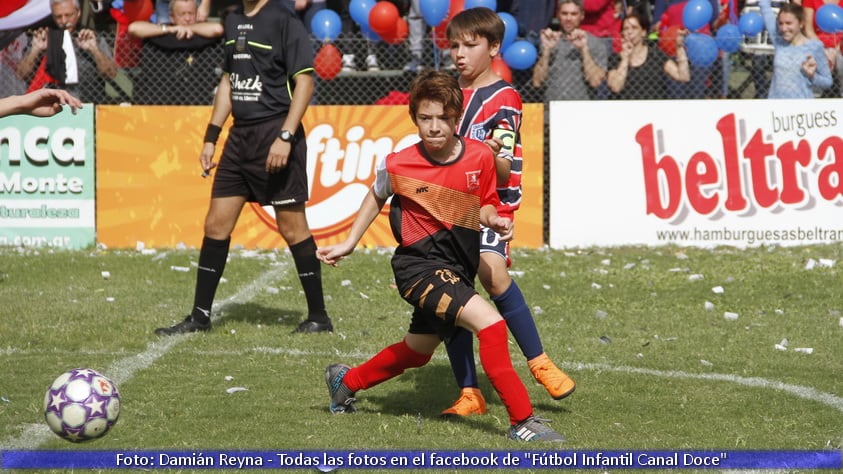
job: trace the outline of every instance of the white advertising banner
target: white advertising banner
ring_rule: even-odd
[[[771,244],[800,245],[843,241],[843,99],[809,100],[623,101],[571,101],[550,103],[549,246],[557,248],[634,245],[732,246],[741,247]]]

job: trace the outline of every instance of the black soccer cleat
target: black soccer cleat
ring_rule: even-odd
[[[197,332],[205,332],[210,330],[212,326],[210,319],[204,322],[200,322],[193,319],[191,315],[188,315],[184,320],[170,327],[164,327],[155,329],[155,335],[164,336]]]
[[[333,332],[333,327],[330,321],[323,323],[311,320],[308,319],[300,323],[293,333],[312,333],[329,332]]]

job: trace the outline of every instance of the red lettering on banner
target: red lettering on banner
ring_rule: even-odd
[[[756,206],[765,209],[780,205],[810,204],[813,199],[809,178],[816,175],[816,190],[825,201],[833,201],[843,198],[843,137],[832,136],[820,141],[815,157],[809,140],[789,141],[777,146],[765,141],[763,129],[756,130],[744,147],[740,150],[735,114],[727,114],[715,124],[721,140],[723,155],[719,160],[705,151],[694,152],[685,165],[669,154],[657,156],[656,133],[652,124],[645,125],[636,133],[635,138],[641,149],[646,205],[646,213],[665,220],[683,220],[688,207],[700,215],[717,216],[717,212],[746,213]]]

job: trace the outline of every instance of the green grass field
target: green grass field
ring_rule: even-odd
[[[455,422],[437,416],[458,394],[442,347],[429,364],[358,395],[358,413],[333,417],[329,412],[323,369],[334,361],[356,365],[405,334],[410,308],[393,289],[388,250],[360,250],[336,268],[322,267],[327,304],[335,326],[334,334],[291,335],[306,307],[289,253],[233,250],[217,298],[213,332],[159,339],[151,330],[183,318],[192,302],[197,250],[162,250],[150,255],[132,250],[63,251],[0,249],[0,449],[188,450],[497,450],[544,449],[539,445],[518,444],[504,438],[508,416],[485,377],[480,382],[490,408],[488,415]],[[840,449],[843,442],[843,245],[709,250],[676,247],[573,250],[515,250],[512,271],[533,309],[546,352],[579,383],[576,393],[567,399],[555,402],[533,381],[515,342],[510,345],[515,366],[528,388],[537,413],[568,438],[564,450],[695,450]],[[41,414],[45,388],[59,374],[74,367],[93,367],[111,377],[121,389],[122,409],[119,422],[105,438],[77,446],[50,433]],[[233,386],[248,389],[228,393]]]

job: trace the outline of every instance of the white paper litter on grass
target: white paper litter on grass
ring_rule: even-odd
[[[701,274],[692,274],[688,276],[688,280],[691,281],[697,281],[705,279],[703,278],[705,277]]]
[[[248,391],[248,389],[244,387],[231,387],[227,389],[226,388],[226,392],[229,394],[232,394],[237,392]]]
[[[819,263],[820,267],[824,267],[829,268],[833,267],[835,264],[835,260],[831,259],[821,258],[820,260],[819,258]]]
[[[185,272],[189,272],[190,270],[190,268],[188,267],[171,265],[170,268],[172,271]]]
[[[106,297],[106,301],[109,302],[114,302],[115,300],[115,298],[113,297]]]
[[[724,319],[731,321],[737,320],[739,316],[737,313],[726,311],[728,312],[724,312]]]
[[[351,285],[353,283],[349,280],[342,280],[341,282],[341,286],[346,287]]]
[[[278,288],[274,287],[266,287],[265,290],[267,293],[272,294],[279,294],[280,292],[280,290]]]
[[[628,264],[624,265],[623,269],[628,270],[634,268],[636,265],[636,263],[626,263]]]
[[[713,366],[713,364],[707,360],[701,359],[700,362],[703,366],[707,366],[708,367]]]
[[[715,286],[717,287],[713,287],[712,290],[715,294],[723,294],[724,292],[724,290],[722,286]]]
[[[231,381],[235,378],[234,377],[230,375],[226,375],[224,378],[225,381]]]
[[[525,271],[510,271],[508,272],[511,276],[518,277],[523,277],[525,273],[523,272]]]
[[[774,347],[777,350],[782,351],[786,351],[787,349],[787,347],[780,344],[775,344]]]
[[[110,272],[106,271],[102,271],[101,274],[102,278],[105,279],[109,279],[110,277]]]
[[[365,294],[361,292],[359,292],[359,296],[363,299],[369,299],[369,297]]]
[[[593,282],[591,285],[592,288],[595,289],[601,289],[602,287],[603,286],[597,283]]]
[[[712,302],[706,301],[704,303],[704,309],[708,311],[709,311],[713,310],[715,306]]]
[[[793,350],[796,352],[807,354],[812,354],[813,352],[813,348],[794,348]]]
[[[597,309],[595,313],[595,317],[598,319],[605,319],[608,315],[608,313],[606,311]]]
[[[815,267],[817,263],[813,258],[809,258],[806,263],[805,265],[805,269],[808,270],[813,270]]]

